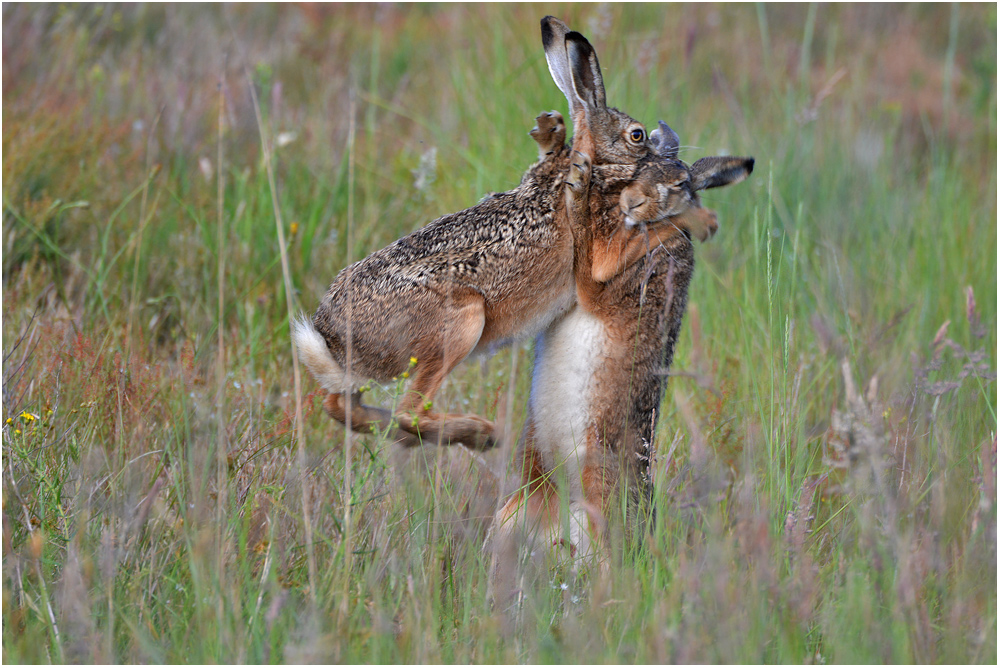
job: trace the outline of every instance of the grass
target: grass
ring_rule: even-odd
[[[229,7],[3,6],[3,660],[10,662],[675,662],[996,663],[996,8],[992,6],[457,6]],[[656,442],[657,524],[640,552],[615,561],[607,577],[570,583],[555,569],[529,588],[514,635],[488,606],[482,539],[505,480],[509,448],[477,458],[461,448],[397,451],[375,436],[354,436],[346,458],[344,432],[323,415],[314,381],[302,378],[302,419],[297,421],[287,310],[310,311],[340,268],[427,222],[515,184],[536,151],[526,133],[538,111],[566,106],[545,68],[536,25],[550,11],[590,37],[602,59],[610,101],[650,125],[662,117],[681,134],[685,159],[726,152],[757,157],[752,179],[704,198],[720,214],[720,234],[698,249],[698,265]],[[517,434],[527,398],[532,345],[528,342],[457,370],[436,401],[449,410],[508,415]],[[274,192],[269,184],[259,130],[273,142]],[[275,212],[284,232],[289,278],[283,278]],[[255,118],[246,71],[260,101],[262,121]],[[375,392],[388,405],[400,391],[392,386]]]

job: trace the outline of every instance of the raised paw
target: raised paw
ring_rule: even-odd
[[[676,219],[680,228],[688,230],[691,238],[704,242],[711,238],[717,232],[718,228],[717,216],[715,212],[710,210],[698,207],[698,209],[686,212],[681,216]]]
[[[577,192],[583,192],[589,187],[592,173],[592,165],[590,156],[585,153],[574,150],[571,155],[571,162],[569,171],[566,180],[568,186]]]
[[[714,236],[718,230],[717,218],[713,216],[705,225],[703,229],[697,234],[697,238],[701,241],[704,242]]]
[[[541,159],[553,154],[564,145],[566,136],[566,129],[563,117],[558,111],[541,112],[535,119],[536,124],[529,133],[539,146],[539,155]]]

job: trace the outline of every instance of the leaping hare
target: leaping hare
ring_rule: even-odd
[[[562,185],[570,163],[563,122],[558,114],[541,115],[534,135],[541,145],[542,160],[529,169],[516,189],[490,196],[469,209],[444,216],[339,272],[310,322],[302,318],[293,324],[293,336],[308,370],[329,393],[323,407],[333,417],[359,430],[374,422],[384,427],[393,416],[402,430],[431,442],[459,442],[479,450],[495,446],[494,424],[479,416],[434,413],[433,400],[446,375],[467,356],[537,333],[572,306],[576,291],[573,275],[575,240],[573,227],[567,217]],[[543,45],[550,72],[567,99],[576,126],[587,130],[579,140],[596,166],[611,163],[633,168],[654,151],[643,124],[607,105],[597,55],[586,39],[552,16],[541,21]],[[368,377],[385,383],[414,365],[412,381],[394,416],[361,404],[359,389]],[[606,278],[646,254],[645,245],[602,244],[595,235],[590,261]]]
[[[703,240],[717,230],[716,214],[701,205],[697,191],[739,182],[752,173],[753,158],[727,157],[704,158],[689,166],[677,159],[677,136],[663,122],[652,138],[658,153],[640,162],[633,179],[632,168],[590,165],[588,155],[575,152],[565,195],[569,220],[594,232],[583,254],[583,268],[577,271],[578,304],[538,336],[527,420],[515,456],[522,485],[497,512],[487,541],[494,551],[491,590],[508,579],[516,531],[525,530],[531,547],[567,545],[572,556],[582,559],[595,553],[592,536],[602,537],[624,491],[626,498],[626,533],[637,537],[652,509],[652,487],[649,471],[657,413],[682,320],[694,263],[693,246],[685,231]],[[601,283],[588,269],[600,239],[617,231],[636,236],[643,227],[649,234],[650,255]],[[560,521],[561,499],[569,510],[568,536],[563,533]]]

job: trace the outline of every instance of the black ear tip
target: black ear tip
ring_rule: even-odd
[[[549,21],[555,17],[547,16],[541,20],[541,38],[542,36],[543,47],[548,47],[552,42],[554,38],[554,32]]]
[[[588,47],[590,46],[589,41],[580,33],[575,31],[571,31],[566,34],[565,39],[567,43],[573,42],[577,42]]]
[[[746,160],[746,169],[748,175],[752,173],[754,168],[755,160],[752,156]]]

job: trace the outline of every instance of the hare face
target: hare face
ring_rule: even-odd
[[[715,212],[703,207],[697,194],[700,190],[728,185],[742,181],[752,172],[754,159],[728,156],[702,158],[690,167],[673,157],[662,157],[643,163],[635,180],[624,189],[620,196],[620,207],[627,227],[647,225],[669,219],[674,220],[679,228],[688,229],[693,237],[705,242],[719,229]],[[654,145],[663,134],[653,137]],[[661,121],[661,128],[669,129]]]
[[[590,132],[595,136],[594,147],[594,162],[600,164],[635,164],[653,153],[654,148],[650,142],[648,134],[643,124],[614,108],[609,108],[600,113],[594,113],[585,126],[581,123],[577,125],[581,132]],[[602,141],[595,138],[607,138]]]
[[[718,227],[716,214],[711,210],[703,208],[693,186],[691,174],[683,162],[673,160],[661,160],[645,165],[637,179],[627,186],[620,195],[620,206],[626,226],[648,225],[668,219],[674,219],[679,227],[688,229],[694,238],[705,241],[715,233]]]

